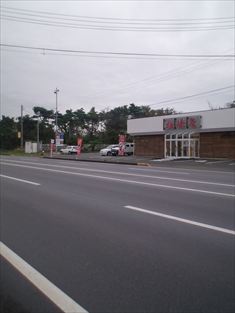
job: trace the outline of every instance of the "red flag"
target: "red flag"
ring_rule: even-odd
[[[80,136],[77,140],[77,147],[78,145],[77,151],[77,155],[80,155],[82,146],[83,140]]]
[[[125,153],[125,146],[126,136],[124,135],[119,135],[119,150],[118,154],[119,156],[123,156]]]

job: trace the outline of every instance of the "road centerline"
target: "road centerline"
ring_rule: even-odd
[[[228,229],[211,225],[209,224],[202,223],[191,220],[186,219],[175,216],[165,214],[158,212],[153,211],[140,208],[133,206],[127,205],[123,207],[131,210],[149,214],[164,218],[177,221],[183,223],[189,224],[200,227],[216,231],[221,232],[235,236],[235,231],[233,230]]]
[[[14,177],[9,176],[1,174],[0,173],[0,177],[6,178],[8,179],[17,181],[33,185],[38,186],[42,185],[39,183],[34,182],[22,179],[21,179]]]
[[[71,298],[56,286],[29,264],[9,248],[2,242],[0,240],[0,252],[1,256],[5,259],[15,268],[28,280],[47,297],[58,307],[64,312],[69,313],[73,312],[74,313],[88,313],[87,311]]]

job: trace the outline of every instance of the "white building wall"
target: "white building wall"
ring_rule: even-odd
[[[172,115],[161,116],[159,117],[154,117],[135,119],[131,119],[127,121],[127,133],[133,135],[152,134],[163,133],[163,120],[166,118],[200,115],[202,117],[201,122],[202,126],[201,130],[210,130],[215,131],[221,129],[235,129],[235,108],[231,108],[227,109],[222,109],[206,111],[202,111]]]

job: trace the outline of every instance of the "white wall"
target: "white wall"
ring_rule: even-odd
[[[202,126],[201,130],[213,130],[226,129],[226,128],[235,130],[235,108],[231,108],[229,109],[223,109],[208,111],[201,111],[195,112],[164,116],[135,119],[131,119],[127,121],[127,133],[132,135],[145,134],[163,133],[163,119],[168,118],[174,117],[191,116],[199,115],[203,118],[201,120]]]

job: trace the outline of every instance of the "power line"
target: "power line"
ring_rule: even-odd
[[[172,58],[170,57],[183,58],[208,58],[210,59],[215,58],[234,58],[235,54],[181,54],[174,54],[152,53],[146,53],[124,52],[120,52],[102,51],[98,51],[78,50],[62,49],[50,48],[36,47],[19,45],[5,44],[0,43],[0,46],[4,47],[15,48],[24,49],[39,50],[43,52],[49,51],[56,52],[71,53],[84,54],[97,55],[118,56],[132,56],[155,57],[167,57]]]
[[[165,22],[174,21],[204,21],[209,20],[207,21],[220,20],[229,20],[233,19],[234,21],[234,16],[229,17],[225,17],[199,18],[183,18],[163,19],[131,19],[125,18],[105,17],[88,16],[76,15],[72,15],[57,13],[51,12],[39,11],[24,9],[15,8],[7,7],[2,7],[2,9],[11,10],[13,11],[26,12],[36,13],[48,15],[62,16],[67,17],[71,17],[89,19],[107,20],[124,21],[136,21],[143,22],[148,21],[146,22],[157,21]]]
[[[185,27],[180,25],[176,27],[170,27],[167,25],[160,25],[160,27],[145,27],[139,28],[141,27],[125,26],[126,27],[118,26],[107,26],[103,25],[81,24],[82,23],[75,24],[60,22],[53,21],[49,20],[35,19],[24,18],[10,15],[2,15],[2,19],[5,20],[19,22],[34,24],[48,26],[52,26],[65,28],[80,29],[96,30],[113,31],[126,31],[130,32],[134,31],[147,32],[165,32],[200,31],[223,30],[230,30],[228,29],[234,30],[234,24],[216,25],[215,26],[207,25],[197,27],[193,26],[189,26]]]
[[[34,13],[28,13],[28,10],[24,11],[15,9],[3,8],[3,14],[16,14],[16,16],[21,18],[25,16],[29,16],[41,18],[47,18],[65,21],[82,22],[87,22],[97,24],[109,24],[114,25],[112,24],[121,25],[136,25],[143,26],[147,25],[162,26],[171,26],[178,25],[176,26],[185,25],[192,25],[215,24],[224,24],[233,22],[235,18],[226,18],[218,20],[210,19],[206,19],[197,21],[193,20],[173,20],[175,19],[169,20],[162,20],[150,21],[152,20],[146,21],[137,21],[133,20],[121,21],[110,18],[110,19],[99,18],[98,21],[96,17],[89,17],[78,16],[76,17],[72,15],[66,15],[69,17],[63,17],[59,16],[55,13],[45,13],[47,12],[40,13],[37,11],[29,11]]]
[[[195,94],[182,97],[166,100],[151,104],[149,105],[152,106],[163,104],[169,103],[176,102],[180,100],[184,100],[192,98],[209,94],[214,93],[216,93],[230,89],[235,87],[235,85],[232,85],[228,86],[221,88],[210,90],[208,91]]]
[[[198,70],[218,63],[225,60],[214,60],[216,61],[209,60],[211,61],[203,62],[195,62],[191,64],[185,66],[181,66],[174,69],[158,75],[154,75],[147,78],[130,83],[120,88],[113,89],[109,89],[94,95],[92,96],[99,97],[104,96],[109,94],[110,93],[118,92],[123,91],[128,90],[134,88],[134,87],[139,84],[146,83],[148,84],[144,86],[145,89],[150,87],[154,85],[155,87],[157,82],[158,83],[159,83],[173,79],[178,77]],[[137,94],[138,92],[141,89],[137,89]]]

